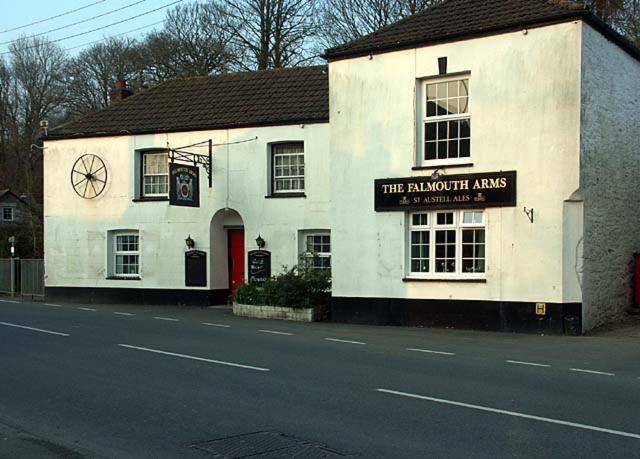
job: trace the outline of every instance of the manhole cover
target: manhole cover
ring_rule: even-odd
[[[322,459],[343,458],[352,456],[329,448],[321,444],[296,438],[277,432],[256,432],[223,438],[191,445],[192,448],[196,448],[206,452],[219,459],[238,459],[250,457],[264,459],[295,458],[306,459]]]

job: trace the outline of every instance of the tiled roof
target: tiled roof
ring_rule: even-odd
[[[432,43],[450,41],[471,37],[500,33],[507,30],[569,20],[584,17],[594,21],[598,21],[580,2],[576,3],[568,0],[443,0],[445,1],[357,40],[327,50],[324,56],[331,60],[359,56],[424,45]]]
[[[226,74],[217,76],[174,79],[134,95],[120,102],[49,131],[48,139],[165,132],[235,128],[241,127],[306,123],[329,122],[328,75],[326,66],[309,67]]]

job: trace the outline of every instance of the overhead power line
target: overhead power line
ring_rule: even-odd
[[[106,16],[134,6],[135,6],[148,0],[139,0],[135,2],[125,5],[124,6],[95,16],[62,26],[55,28],[29,36],[29,38],[32,38],[44,35],[71,27],[81,24],[89,22]],[[18,40],[8,40],[10,41],[0,42],[0,45],[5,45],[16,41]]]
[[[115,38],[152,27],[164,23],[164,20],[156,22],[137,28],[128,31],[113,35],[108,36],[101,39],[67,48],[64,48],[68,51],[99,43],[107,40],[111,38]]]
[[[101,30],[142,17],[172,6],[182,2],[185,0],[177,0],[167,4],[163,5],[163,6],[128,18],[123,20],[119,21],[97,28],[84,32],[72,35],[58,39],[54,40],[49,40],[48,43],[56,43],[92,33]],[[23,49],[30,49],[40,46],[38,45],[32,45]],[[11,51],[5,51],[7,52],[0,53],[0,55],[4,55],[11,54]]]
[[[107,0],[100,0],[95,2],[94,2],[72,10],[62,13],[40,20],[36,21],[20,26],[13,28],[0,31],[0,35],[1,34],[18,30],[23,29],[27,27],[45,22],[61,17],[83,10],[91,7],[105,2]]]

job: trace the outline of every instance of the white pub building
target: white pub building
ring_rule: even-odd
[[[579,333],[622,317],[633,301],[633,253],[640,251],[640,134],[640,52],[580,5],[557,0],[446,0],[439,5],[365,37],[326,51],[327,66],[276,70],[174,80],[131,96],[123,83],[114,91],[112,106],[53,130],[45,141],[45,252],[47,297],[77,301],[194,304],[220,304],[242,283],[296,264],[300,255],[314,253],[318,268],[330,267],[333,279],[331,312],[333,320],[357,323],[469,327],[491,330]]]

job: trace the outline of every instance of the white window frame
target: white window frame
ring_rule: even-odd
[[[329,267],[315,266],[312,264],[310,269],[331,269],[331,248],[332,244],[330,231],[311,231],[302,233],[303,241],[302,240],[303,248],[303,254],[306,259],[312,263],[313,263],[313,258],[316,257],[324,259],[329,259]],[[309,250],[309,244],[308,240],[313,237],[329,237],[329,252],[317,252]]]
[[[109,232],[109,242],[111,245],[110,263],[109,272],[111,278],[131,279],[129,278],[137,279],[141,278],[141,243],[140,232],[136,230],[130,230],[124,231],[113,231]],[[125,274],[123,273],[117,273],[117,257],[124,255],[136,255],[138,258],[138,272]],[[118,251],[118,238],[123,236],[133,236],[137,237],[138,247],[138,251]]]
[[[434,159],[426,159],[426,127],[427,123],[442,121],[467,120],[471,123],[472,115],[472,107],[471,74],[460,74],[454,76],[439,78],[431,78],[420,81],[419,101],[418,99],[420,122],[417,128],[417,139],[419,144],[416,150],[417,154],[416,165],[424,167],[467,164],[472,161],[473,153],[472,145],[473,135],[473,131],[471,131],[470,138],[470,154],[466,157]],[[427,86],[440,83],[446,83],[463,80],[467,81],[467,112],[450,115],[444,115],[427,117]]]
[[[3,207],[2,210],[2,221],[5,222],[13,222],[15,219],[14,213],[15,215],[14,208],[12,207]],[[8,209],[10,212],[10,218],[5,218],[5,213]]]
[[[140,176],[141,184],[141,188],[140,192],[142,198],[147,197],[168,197],[169,193],[169,163],[168,152],[165,150],[150,150],[141,152],[142,157],[140,162],[141,168]],[[159,173],[146,174],[146,165],[147,157],[154,155],[165,155],[167,167],[167,172],[158,174]],[[146,177],[159,177],[163,176],[167,177],[166,182],[166,192],[158,193],[146,193],[145,189],[146,181]]]
[[[271,144],[271,180],[272,194],[277,195],[282,194],[301,193],[305,193],[306,179],[305,175],[306,170],[305,157],[305,151],[304,142],[298,141],[293,141],[289,142],[282,142]],[[302,168],[302,175],[298,175],[276,176],[277,161],[275,157],[302,157],[302,163],[297,165]],[[277,190],[277,180],[301,180],[303,184],[302,188]],[[279,153],[277,150],[282,147],[292,145],[301,146],[302,152],[288,153]]]
[[[405,268],[407,279],[441,280],[462,279],[486,279],[488,267],[488,238],[489,230],[487,222],[488,218],[486,210],[482,209],[455,210],[419,211],[407,213]],[[466,272],[462,271],[463,251],[463,230],[480,229],[484,230],[484,243],[485,247],[484,258],[484,272]],[[455,230],[456,237],[455,250],[455,272],[436,272],[436,234],[437,230]],[[413,231],[429,231],[429,272],[412,272],[412,235]],[[454,213],[453,224],[437,225],[437,217],[439,213]],[[465,212],[482,213],[482,220],[467,223],[463,220]],[[428,214],[428,225],[413,225],[413,216],[417,214]]]

